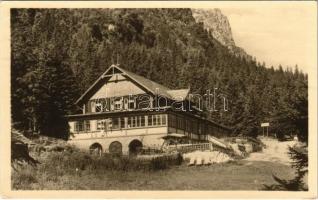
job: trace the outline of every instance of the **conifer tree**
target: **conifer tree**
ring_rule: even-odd
[[[268,121],[272,124],[271,131],[282,135],[297,134],[301,140],[306,141],[308,136],[308,84],[307,75],[298,70],[286,70],[280,65],[278,69],[268,68],[254,60],[233,56],[229,50],[214,39],[210,32],[205,30],[203,25],[195,22],[190,9],[39,9],[12,9],[11,13],[12,35],[12,68],[11,72],[12,88],[12,119],[15,125],[21,129],[39,130],[45,134],[51,134],[62,131],[51,129],[48,121],[58,119],[55,123],[65,125],[65,120],[62,116],[75,109],[68,106],[97,79],[99,75],[118,60],[122,67],[145,77],[172,88],[191,88],[191,92],[204,94],[208,88],[212,90],[216,87],[228,97],[229,103],[229,113],[216,112],[208,114],[209,118],[226,125],[233,127],[235,133],[256,136],[259,132],[260,122]],[[51,110],[51,115],[42,116],[45,109]]]

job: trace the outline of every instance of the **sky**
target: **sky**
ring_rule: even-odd
[[[317,10],[316,3],[310,2],[290,2],[285,2],[275,3],[257,2],[257,5],[253,4],[240,4],[239,6],[231,5],[222,5],[218,6],[224,15],[228,17],[231,27],[234,40],[237,46],[244,48],[248,54],[255,56],[259,62],[265,62],[267,66],[272,66],[276,67],[280,64],[284,66],[295,67],[296,63],[301,71],[308,73],[312,67],[317,67]]]

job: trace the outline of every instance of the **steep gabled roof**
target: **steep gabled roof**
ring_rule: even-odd
[[[169,90],[167,91],[172,98],[176,100],[185,100],[187,97],[190,91],[190,89],[179,89],[177,90]]]
[[[111,65],[94,83],[94,84],[89,87],[84,93],[76,102],[76,104],[80,103],[86,97],[90,94],[90,92],[102,82],[104,78],[106,78],[108,73],[112,71],[117,71],[121,72],[123,76],[127,76],[129,78],[134,82],[149,92],[154,95],[158,95],[166,97],[166,98],[180,100],[181,98],[185,99],[188,95],[189,91],[189,89],[172,90],[160,84],[150,80],[146,78],[121,68],[117,65]]]
[[[131,72],[123,69],[117,66],[118,70],[119,69],[125,74],[129,77],[134,80],[139,84],[145,88],[150,92],[153,94],[156,94],[161,95],[166,97],[171,98],[168,92],[166,92],[170,90],[170,89],[160,84],[150,80],[146,78]]]

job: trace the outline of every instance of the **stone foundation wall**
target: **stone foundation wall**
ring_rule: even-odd
[[[145,147],[149,147],[156,148],[160,149],[164,141],[164,140],[160,138],[167,134],[168,133],[157,133],[159,134],[138,135],[129,136],[113,137],[107,138],[109,137],[93,138],[81,139],[77,139],[69,140],[67,143],[72,144],[81,149],[89,151],[90,147],[94,144],[97,143],[101,145],[103,149],[102,148],[102,152],[109,153],[109,147],[111,143],[116,141],[121,143],[122,145],[122,150],[123,154],[128,154],[129,152],[129,144],[134,140],[139,140],[142,144]]]

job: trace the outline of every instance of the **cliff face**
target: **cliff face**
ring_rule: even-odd
[[[237,56],[244,57],[251,60],[251,56],[246,53],[242,48],[235,45],[235,42],[233,38],[230,24],[226,16],[222,14],[221,10],[217,8],[214,9],[192,9],[192,14],[196,21],[197,22],[202,22],[204,25],[205,29],[209,30],[214,38],[218,41],[224,46],[228,48],[230,52]]]

